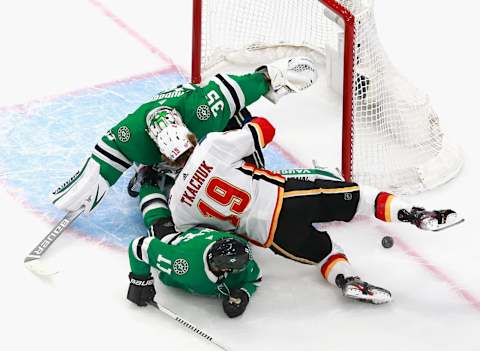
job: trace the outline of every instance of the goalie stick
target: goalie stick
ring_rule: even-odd
[[[226,348],[217,342],[210,336],[189,322],[185,320],[176,314],[165,307],[159,304],[155,301],[149,301],[148,304],[149,304],[178,322],[183,326],[193,331],[193,332],[211,342],[221,349],[227,351],[228,351]]]
[[[51,245],[51,244],[57,240],[60,236],[71,224],[79,215],[83,213],[84,208],[82,207],[76,211],[67,212],[65,216],[57,224],[35,247],[25,258],[24,261],[25,266],[31,271],[40,275],[51,275],[56,273],[59,271],[53,271],[48,269],[40,263],[40,259],[45,253]]]

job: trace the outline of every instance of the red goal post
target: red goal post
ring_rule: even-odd
[[[343,95],[342,144],[342,173],[346,179],[369,184],[400,193],[417,193],[437,186],[451,179],[460,171],[463,161],[460,149],[446,141],[440,129],[438,118],[429,103],[427,96],[419,91],[394,69],[384,51],[378,38],[373,13],[373,0],[193,0],[192,82],[199,83],[206,71],[212,71],[219,61],[249,61],[258,56],[260,63],[266,50],[275,51],[276,58],[294,55],[297,50],[302,55],[323,57],[319,61],[325,62],[329,71],[332,88]]]

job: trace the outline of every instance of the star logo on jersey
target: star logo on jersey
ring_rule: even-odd
[[[121,142],[125,143],[129,141],[131,135],[128,127],[124,126],[123,126],[119,128],[117,133],[118,137]]]
[[[200,105],[197,109],[196,113],[198,119],[204,121],[208,119],[211,115],[210,108],[206,105]]]
[[[189,265],[187,261],[185,259],[179,258],[181,259],[176,259],[173,264],[173,271],[178,275],[183,275],[187,273],[189,269]]]

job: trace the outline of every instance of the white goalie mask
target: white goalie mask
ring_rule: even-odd
[[[153,110],[148,114],[146,119],[147,127],[146,131],[157,146],[162,154],[170,160],[174,161],[185,152],[194,146],[189,139],[188,136],[190,132],[185,126],[182,121],[181,116],[176,110],[168,107],[160,107]]]

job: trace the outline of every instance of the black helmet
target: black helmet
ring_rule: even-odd
[[[207,254],[207,261],[211,270],[220,273],[227,272],[231,272],[235,273],[244,270],[249,259],[250,250],[248,246],[241,241],[233,238],[225,238],[219,240],[213,244]]]

